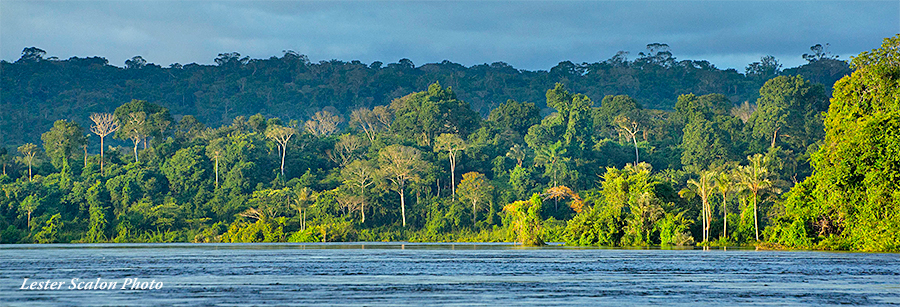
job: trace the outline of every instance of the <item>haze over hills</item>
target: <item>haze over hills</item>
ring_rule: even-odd
[[[544,95],[556,83],[562,83],[573,92],[585,94],[598,104],[606,95],[630,95],[647,109],[672,110],[678,95],[690,93],[701,95],[715,93],[726,95],[732,103],[755,102],[764,81],[779,75],[800,75],[829,89],[835,81],[851,72],[847,63],[833,56],[820,46],[813,46],[809,54],[802,55],[808,64],[783,70],[777,59],[769,57],[748,65],[743,72],[719,69],[707,61],[677,59],[664,44],[651,44],[631,60],[625,52],[601,62],[579,64],[565,61],[547,70],[530,71],[518,69],[502,62],[467,67],[448,61],[418,65],[405,58],[393,63],[330,60],[313,63],[304,55],[292,51],[265,59],[251,59],[236,52],[219,54],[214,65],[176,64],[164,67],[148,62],[137,56],[126,62],[124,69],[111,65],[102,57],[58,59],[46,56],[46,51],[34,47],[26,48],[18,61],[0,63],[0,144],[8,146],[29,142],[40,143],[40,134],[48,131],[56,119],[70,119],[88,127],[88,115],[95,112],[110,112],[120,105],[133,99],[145,100],[168,108],[174,116],[192,115],[213,127],[231,123],[235,117],[257,114],[289,120],[305,120],[317,111],[326,110],[346,117],[354,109],[388,104],[394,99],[425,89],[434,82],[451,87],[461,100],[468,102],[474,110],[484,116],[494,108],[508,100],[537,103],[543,114],[549,114]]]

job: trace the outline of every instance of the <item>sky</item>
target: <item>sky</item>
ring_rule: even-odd
[[[447,60],[469,66],[503,61],[519,69],[548,70],[561,61],[596,62],[611,58],[619,51],[629,51],[628,59],[634,59],[651,43],[666,43],[677,59],[707,60],[720,68],[734,68],[742,72],[747,65],[765,55],[773,55],[787,68],[805,63],[801,56],[816,44],[829,44],[828,51],[843,59],[879,47],[884,38],[900,33],[900,1],[559,1],[346,1],[178,1],[169,0],[105,1],[74,0],[60,1],[0,0],[0,59],[12,62],[20,58],[23,48],[35,46],[58,58],[101,56],[117,67],[137,54],[150,62],[165,66],[174,63],[212,64],[219,53],[234,52],[253,58],[281,57],[286,49],[307,55],[312,61],[331,60],[395,63],[405,57],[419,65]]]

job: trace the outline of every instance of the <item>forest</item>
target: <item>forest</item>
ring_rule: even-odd
[[[310,242],[365,241],[562,243],[589,246],[756,246],[764,248],[900,251],[900,34],[847,62],[830,55],[821,44],[811,47],[804,66],[783,70],[772,56],[751,64],[742,72],[718,69],[704,61],[676,61],[665,44],[652,44],[633,61],[623,52],[604,62],[576,64],[564,62],[548,71],[519,71],[503,63],[467,67],[447,62],[416,67],[407,59],[394,64],[329,61],[315,64],[293,51],[265,60],[252,60],[235,53],[220,54],[215,66],[173,64],[166,69],[135,56],[121,69],[100,58],[44,59],[45,51],[31,46],[16,63],[2,62],[1,147],[0,243],[108,242]]]

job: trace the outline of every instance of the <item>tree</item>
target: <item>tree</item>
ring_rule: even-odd
[[[366,189],[376,183],[377,177],[377,170],[373,163],[367,160],[356,160],[341,169],[341,174],[345,184],[346,184],[359,189],[359,194],[362,198],[362,201],[360,210],[362,215],[362,223],[365,223],[366,217],[365,213],[366,197]]]
[[[390,113],[384,106],[376,106],[373,110],[362,108],[352,111],[350,118],[350,124],[355,125],[362,129],[369,140],[374,141],[378,133],[388,128],[391,122]]]
[[[810,47],[812,53],[808,54],[803,54],[802,57],[806,60],[810,62],[814,62],[819,61],[825,59],[836,59],[837,57],[836,55],[832,55],[828,50],[828,48],[831,45],[827,43],[825,45],[817,44]]]
[[[286,127],[278,125],[273,125],[268,127],[265,134],[267,138],[273,140],[278,144],[281,157],[281,164],[280,169],[282,178],[284,178],[284,167],[286,152],[286,147],[290,139],[296,132],[295,128]]]
[[[113,114],[107,113],[92,113],[89,118],[95,123],[91,127],[91,131],[100,137],[101,140],[100,145],[100,166],[101,174],[103,174],[104,148],[104,140],[106,136],[115,132],[120,128],[119,121]]]
[[[134,146],[133,148],[135,160],[135,162],[139,162],[138,149],[138,145],[147,138],[147,125],[146,113],[142,112],[133,112],[128,115],[128,119],[125,125],[126,137],[131,140]]]
[[[78,159],[77,155],[81,153],[81,147],[87,143],[87,139],[84,133],[84,129],[75,122],[71,122],[66,120],[57,120],[49,132],[44,133],[41,137],[45,151],[51,160],[51,162],[57,169],[73,173],[71,160]]]
[[[135,56],[130,59],[125,61],[125,68],[128,69],[139,69],[143,68],[147,65],[147,61],[141,56]]]
[[[388,180],[389,184],[389,188],[395,191],[399,194],[401,202],[401,210],[403,225],[406,228],[405,189],[409,181],[416,182],[420,180],[419,174],[426,168],[426,162],[421,159],[421,153],[417,149],[401,145],[391,145],[382,149],[379,153],[379,159],[380,169],[384,178]]]
[[[476,221],[476,214],[479,202],[489,197],[491,188],[492,188],[483,174],[476,172],[470,172],[463,174],[463,178],[460,184],[460,199],[467,200],[472,203],[472,216],[473,228]]]
[[[144,150],[151,146],[151,140],[154,143],[161,143],[169,129],[173,120],[169,110],[159,105],[140,100],[135,99],[116,108],[113,114],[124,126],[115,133],[115,137],[119,139],[126,140],[131,139],[133,143],[135,137],[139,138],[137,141],[144,144]]]
[[[744,188],[751,192],[752,196],[752,205],[754,212],[754,225],[756,240],[759,241],[758,208],[758,200],[760,192],[772,187],[772,182],[769,178],[769,171],[765,166],[768,162],[762,154],[756,154],[748,157],[749,164],[745,166],[739,166],[738,172],[740,181]]]
[[[510,220],[509,226],[514,232],[516,242],[523,245],[532,246],[537,246],[545,244],[541,236],[542,228],[540,215],[542,204],[539,194],[535,193],[530,200],[522,200],[511,203],[503,207],[503,212],[505,212]]]
[[[527,131],[528,128],[534,125],[539,124],[541,119],[540,110],[536,107],[534,103],[520,103],[510,99],[506,102],[492,109],[488,117],[488,121],[495,124],[504,129],[520,133]]]
[[[722,197],[722,207],[724,220],[723,223],[723,238],[727,240],[728,208],[728,194],[734,190],[734,178],[732,172],[728,168],[724,168],[717,172],[714,179],[717,190],[721,193]]]
[[[602,99],[599,107],[594,110],[594,126],[603,137],[614,137],[615,134],[611,127],[616,127],[616,118],[642,109],[641,105],[634,99],[627,95],[607,95]]]
[[[62,228],[64,223],[62,221],[61,214],[57,213],[50,217],[50,219],[46,221],[46,226],[43,226],[41,231],[34,235],[34,242],[41,244],[45,244],[57,242],[59,229]]]
[[[47,52],[37,47],[27,47],[22,50],[22,55],[19,60],[16,61],[16,63],[33,63],[42,61],[43,57]]]
[[[777,218],[772,230],[767,228],[770,241],[790,247],[811,247],[829,249],[847,249],[867,251],[900,251],[900,190],[900,102],[900,38],[900,34],[885,39],[879,48],[861,53],[850,61],[855,71],[835,84],[832,100],[824,122],[825,140],[810,159],[814,172],[802,182],[794,186],[785,197],[783,214]]]
[[[20,203],[18,208],[19,212],[26,214],[27,218],[27,226],[30,230],[31,228],[32,213],[42,204],[42,199],[37,197],[33,194],[28,196]]]
[[[390,106],[395,118],[390,125],[393,132],[410,139],[416,139],[420,145],[429,146],[435,137],[444,133],[453,133],[461,135],[469,135],[479,127],[481,116],[472,110],[470,104],[458,99],[452,89],[442,87],[438,82],[429,86],[427,92],[416,92],[393,100]]]
[[[570,160],[565,156],[567,152],[560,141],[557,142],[540,148],[536,151],[536,155],[534,161],[536,165],[542,165],[545,169],[545,175],[549,175],[551,178],[551,186],[559,186],[559,176],[567,171],[566,163]]]
[[[217,190],[219,187],[219,160],[222,155],[225,151],[225,145],[226,139],[218,138],[211,141],[206,147],[206,155],[214,160],[215,186]]]
[[[447,151],[450,163],[452,192],[454,196],[456,195],[455,180],[455,170],[459,152],[466,150],[466,143],[456,134],[442,134],[435,139],[435,145],[433,148],[434,152]]]
[[[7,148],[5,147],[0,147],[0,163],[2,163],[2,175],[5,176],[7,175],[6,169],[10,158],[10,155]]]
[[[719,94],[713,94],[698,96],[691,94],[679,95],[676,105],[675,119],[683,123],[682,133],[682,141],[679,147],[682,151],[681,161],[682,165],[691,165],[705,169],[718,162],[729,159],[734,155],[735,147],[739,148],[740,132],[742,128],[729,129],[729,127],[740,127],[740,121],[729,115],[734,106],[727,97]]]
[[[514,144],[505,155],[508,157],[516,160],[518,167],[522,167],[523,162],[527,156],[526,147],[519,144]]]
[[[757,109],[750,118],[747,125],[757,142],[757,150],[762,151],[766,139],[770,147],[775,147],[780,135],[784,139],[788,149],[802,152],[811,144],[821,139],[824,135],[821,113],[827,111],[828,101],[824,89],[821,84],[813,84],[805,80],[800,76],[791,77],[787,76],[780,76],[766,82],[760,90],[760,97],[757,101]]]
[[[364,141],[359,137],[349,134],[340,135],[339,141],[335,145],[333,150],[327,151],[328,158],[343,168],[353,161],[357,159],[360,154],[360,150],[365,146]]]
[[[32,166],[34,161],[35,155],[37,154],[38,150],[37,146],[31,143],[26,143],[18,148],[18,151],[23,154],[24,158],[28,164],[29,172],[29,181],[33,180],[32,170]]]
[[[315,194],[307,187],[301,187],[303,188],[294,189],[291,198],[291,206],[298,211],[298,215],[301,217],[300,228],[302,230],[306,230],[306,214],[307,208],[309,203],[315,200]]]
[[[702,205],[701,213],[703,218],[703,241],[708,243],[711,217],[711,207],[709,203],[709,197],[714,192],[715,186],[714,176],[717,174],[712,171],[701,171],[698,179],[689,179],[687,182],[688,189],[687,191],[683,190],[682,192],[689,192],[700,197]]]
[[[766,55],[761,58],[760,62],[756,62],[749,64],[749,66],[745,68],[745,74],[758,80],[767,80],[776,76],[781,72],[782,65],[778,63],[774,56],[770,55]]]
[[[620,116],[616,118],[615,123],[621,130],[628,133],[632,140],[634,144],[635,156],[635,160],[634,165],[636,165],[640,162],[637,143],[636,138],[636,134],[641,131],[640,124],[635,119],[631,119],[625,116]]]
[[[331,112],[325,111],[320,111],[315,113],[315,114],[310,120],[306,121],[305,126],[306,130],[312,134],[318,136],[327,136],[337,131],[337,127],[342,121],[340,117],[332,114]]]

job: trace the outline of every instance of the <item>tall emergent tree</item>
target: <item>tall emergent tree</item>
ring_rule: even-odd
[[[377,177],[377,169],[369,160],[355,160],[341,170],[341,174],[346,184],[359,189],[361,199],[360,209],[362,216],[362,223],[365,223],[366,217],[365,213],[366,197],[367,188],[375,184]]]
[[[101,140],[100,145],[100,168],[101,174],[103,174],[104,150],[104,140],[106,136],[117,131],[120,128],[118,119],[111,113],[92,113],[89,118],[95,123],[91,128],[92,132],[99,136]]]
[[[284,167],[286,152],[286,147],[288,143],[291,138],[296,132],[294,128],[277,125],[272,125],[268,127],[265,133],[266,137],[274,141],[278,144],[281,157],[281,163],[280,170],[282,178],[284,178]]]
[[[634,165],[636,165],[640,162],[638,150],[638,145],[636,139],[637,133],[641,131],[641,127],[637,120],[630,118],[626,116],[620,116],[615,119],[615,123],[617,127],[628,134],[632,140],[634,145],[635,155],[635,161]]]
[[[64,120],[57,120],[49,132],[44,133],[41,137],[45,151],[51,160],[51,163],[58,169],[63,171],[72,172],[73,164],[69,161],[78,159],[83,145],[87,143],[87,139],[84,133],[84,129],[75,122]]]
[[[395,191],[399,194],[401,201],[401,210],[403,226],[406,227],[405,192],[405,188],[410,181],[416,182],[420,179],[419,175],[426,167],[426,162],[422,160],[420,151],[414,148],[401,145],[391,145],[382,149],[379,153],[379,160],[380,168],[384,177],[389,181],[389,188]]]
[[[766,82],[760,90],[760,97],[757,102],[757,110],[751,116],[747,124],[756,142],[757,152],[762,151],[765,143],[769,147],[775,147],[780,140],[786,144],[785,148],[796,151],[804,151],[811,144],[823,137],[822,114],[828,107],[828,101],[824,88],[821,84],[813,84],[805,80],[800,76],[791,77],[787,76],[780,76]]]
[[[225,146],[226,140],[222,138],[218,138],[211,141],[206,147],[206,155],[214,160],[215,186],[218,190],[219,186],[219,161],[225,150]]]
[[[435,145],[433,149],[437,152],[442,151],[447,151],[450,164],[451,176],[451,182],[452,192],[455,198],[456,193],[455,182],[455,172],[458,155],[462,151],[466,149],[466,143],[456,134],[445,134],[447,133],[439,135],[435,140]]]
[[[461,199],[470,201],[472,204],[472,222],[474,227],[476,220],[476,215],[478,204],[489,197],[491,187],[483,174],[476,172],[469,172],[464,174],[463,173],[463,178],[460,184],[460,195]]]
[[[147,138],[147,124],[146,113],[138,111],[140,112],[128,113],[128,119],[125,125],[125,137],[131,140],[134,146],[133,148],[135,160],[135,162],[139,162],[138,149],[138,145]]]
[[[26,143],[18,148],[18,151],[23,154],[24,158],[28,165],[29,181],[33,181],[32,167],[34,160],[35,156],[38,151],[38,147],[34,144],[30,143]]]
[[[337,126],[342,121],[340,117],[327,111],[320,111],[315,113],[313,117],[305,123],[306,130],[312,134],[318,136],[327,136],[337,131]]]

